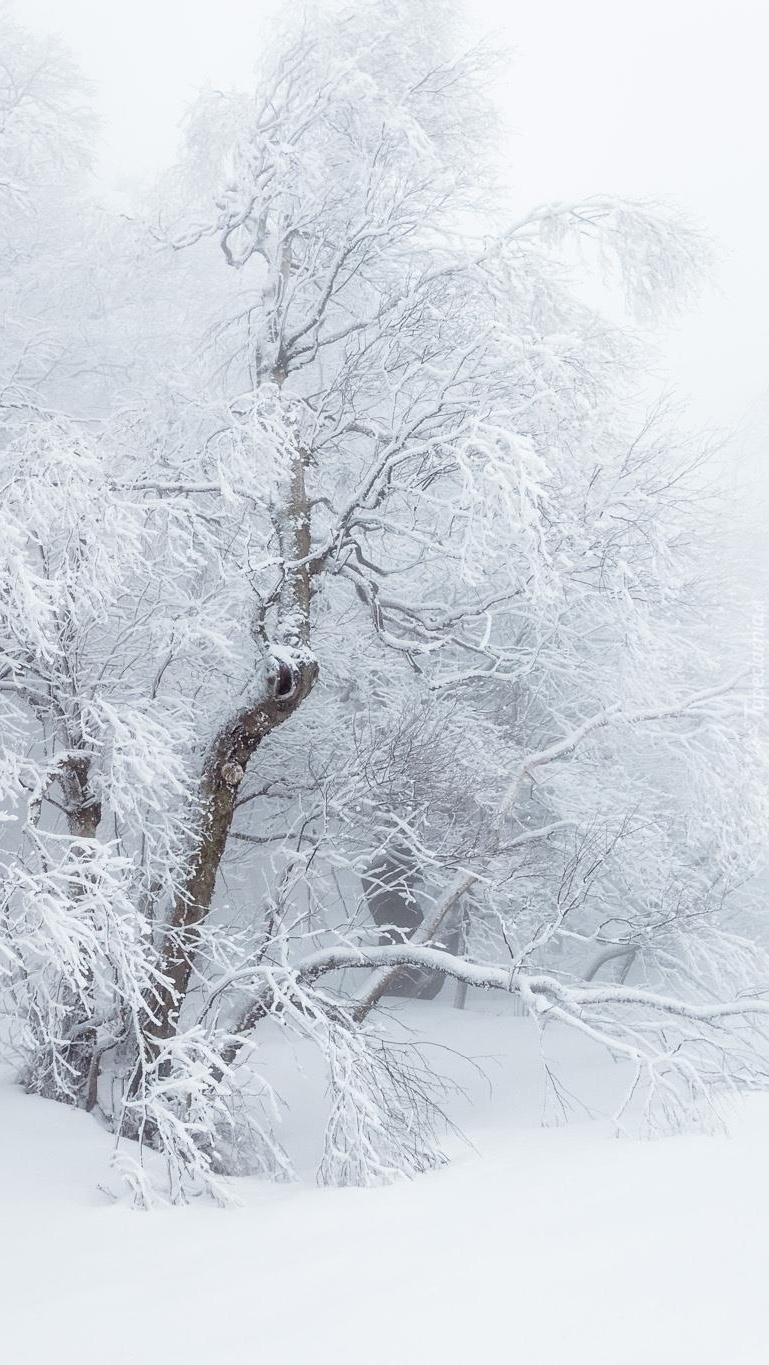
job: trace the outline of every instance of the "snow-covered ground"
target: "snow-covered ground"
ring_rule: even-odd
[[[565,1128],[538,1128],[542,1091],[528,1023],[476,1005],[463,1014],[439,1005],[409,1007],[409,1023],[428,1022],[433,1036],[484,1060],[493,1093],[474,1069],[446,1052],[442,1062],[469,1090],[450,1105],[474,1147],[453,1144],[451,1166],[412,1182],[378,1189],[317,1189],[309,1179],[287,1187],[242,1180],[242,1207],[226,1210],[202,1206],[139,1214],[102,1191],[112,1141],[90,1117],[23,1094],[9,1083],[0,1087],[1,1359],[9,1365],[221,1365],[270,1360],[286,1365],[449,1365],[500,1360],[535,1365],[759,1365],[769,1360],[769,1331],[764,1312],[769,1211],[769,1097],[752,1100],[734,1121],[730,1137],[689,1136],[651,1141],[615,1140],[605,1124],[578,1119]],[[617,1068],[588,1056],[571,1059],[570,1081],[585,1093],[612,1090]],[[303,1132],[301,1103],[294,1100],[286,1125]]]

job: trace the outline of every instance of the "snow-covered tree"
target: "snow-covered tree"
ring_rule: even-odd
[[[664,207],[599,197],[514,213],[495,175],[484,49],[465,49],[451,9],[380,0],[351,11],[308,15],[263,57],[254,96],[204,95],[190,114],[183,156],[142,218],[82,233],[78,308],[57,294],[56,336],[72,326],[52,393],[46,373],[2,402],[2,781],[7,813],[0,944],[11,1033],[29,1088],[102,1112],[115,1129],[165,1152],[175,1196],[247,1161],[285,1173],[259,1074],[259,1026],[268,1018],[317,1045],[328,1068],[330,1102],[322,1174],[333,1181],[390,1178],[437,1160],[430,1079],[385,1043],[374,1008],[388,992],[433,993],[441,976],[514,994],[541,1025],[558,1020],[608,1047],[666,1112],[722,1082],[762,1082],[759,949],[725,929],[723,910],[753,870],[766,809],[763,753],[745,746],[738,669],[712,637],[727,609],[710,594],[704,449],[679,435],[664,409],[648,417],[639,378],[643,341],[587,305],[578,283],[591,268],[619,279],[639,320],[678,305],[696,287],[706,250],[696,234]],[[58,137],[80,138],[82,117],[58,66],[18,127],[43,198]],[[14,231],[5,231],[3,269],[15,278]],[[20,71],[31,40],[9,33]]]

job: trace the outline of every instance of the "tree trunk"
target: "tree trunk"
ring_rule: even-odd
[[[318,665],[310,657],[293,671],[281,663],[271,681],[272,695],[251,708],[243,709],[222,728],[210,747],[204,763],[201,790],[202,811],[187,880],[174,905],[166,933],[162,971],[168,980],[154,1011],[156,1022],[152,1031],[156,1039],[168,1038],[175,1032],[181,1007],[188,989],[198,938],[197,929],[210,910],[218,874],[231,829],[239,788],[251,758],[265,738],[294,714],[313,687],[318,675]]]
[[[210,910],[219,869],[230,833],[239,789],[251,758],[265,738],[294,714],[315,686],[319,667],[309,647],[312,581],[310,512],[305,485],[305,464],[309,454],[296,443],[282,509],[275,512],[274,523],[285,567],[279,598],[276,640],[286,654],[278,653],[267,681],[267,696],[238,712],[220,729],[204,760],[200,791],[202,812],[186,881],[174,905],[166,933],[162,968],[167,981],[154,1012],[156,1021],[152,1031],[156,1040],[173,1036],[188,988],[198,939],[197,929]],[[279,357],[273,372],[272,380],[281,388],[286,376]],[[271,648],[258,621],[254,629],[265,649]]]
[[[64,1041],[61,1047],[62,1060],[70,1071],[69,1088],[62,1092],[59,1086],[50,1086],[55,1092],[48,1097],[93,1108],[89,1098],[94,1088],[94,1058],[96,1046],[96,1031],[91,1022],[93,1012],[89,981],[85,1000],[68,987],[62,994],[67,1014],[63,1029]],[[68,831],[72,839],[91,840],[95,838],[102,816],[101,802],[93,795],[90,783],[91,760],[88,756],[78,757],[71,756],[64,761],[56,775],[65,799]],[[43,1087],[46,1094],[49,1087]]]

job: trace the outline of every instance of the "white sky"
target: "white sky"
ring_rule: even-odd
[[[763,445],[769,422],[769,253],[766,242],[769,216],[769,83],[766,69],[769,46],[769,6],[762,0],[551,0],[465,0],[479,31],[500,29],[516,53],[506,96],[516,135],[510,148],[511,173],[522,203],[606,191],[672,196],[707,227],[724,249],[719,286],[668,340],[669,371],[682,394],[691,398],[698,418],[731,425],[751,414],[759,422],[751,442],[765,472]],[[106,126],[101,175],[113,187],[151,175],[172,158],[179,118],[198,85],[246,84],[266,26],[266,0],[11,0],[14,13],[31,28],[62,34],[97,88],[98,105]]]

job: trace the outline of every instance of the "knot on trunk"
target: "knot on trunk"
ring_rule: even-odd
[[[293,670],[288,663],[280,659],[277,663],[277,670],[273,686],[275,696],[279,698],[287,698],[293,694],[297,684],[297,679]]]
[[[231,760],[224,763],[221,768],[221,775],[222,779],[227,786],[233,788],[237,787],[240,783],[245,775],[245,771],[242,765],[238,761]]]
[[[288,657],[275,656],[268,679],[268,685],[272,698],[282,706],[303,700],[311,690],[318,676],[318,663],[313,657],[299,653],[293,658],[287,652]]]

